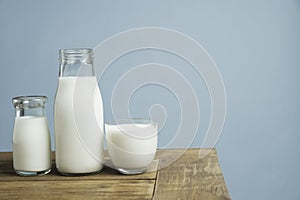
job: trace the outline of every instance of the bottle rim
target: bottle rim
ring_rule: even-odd
[[[94,57],[94,53],[93,49],[89,48],[72,48],[68,49],[60,49],[59,52],[59,59],[61,62],[70,61],[81,61],[92,62]]]

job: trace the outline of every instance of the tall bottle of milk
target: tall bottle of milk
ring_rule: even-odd
[[[102,99],[98,85],[97,79],[94,75],[93,62],[93,49],[63,49],[59,51],[60,57],[60,65],[58,86],[55,99],[54,111],[55,127],[56,153],[56,166],[59,172],[64,175],[77,175],[92,174],[100,171],[103,167],[103,139],[104,135],[103,116],[103,106]]]

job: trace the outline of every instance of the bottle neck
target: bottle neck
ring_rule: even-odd
[[[93,59],[93,50],[91,49],[61,49],[59,53],[60,53],[60,65],[59,76],[62,77],[68,77],[87,76],[94,76]]]

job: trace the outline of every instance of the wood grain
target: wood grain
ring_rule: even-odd
[[[53,162],[53,171],[49,174],[45,176],[33,177],[22,177],[15,174],[12,167],[12,153],[0,153],[0,199],[99,199],[153,199],[164,200],[173,199],[226,200],[230,199],[218,161],[216,149],[188,149],[187,151],[180,149],[169,149],[167,150],[158,150],[156,158],[160,159],[154,161],[149,172],[139,175],[122,175],[113,169],[106,166],[101,173],[87,176],[77,176],[69,177],[60,175],[55,168],[54,161],[54,154],[52,154]],[[109,159],[105,153],[105,163],[110,165]]]
[[[154,160],[149,168],[148,172],[142,174],[131,176],[126,175],[122,175],[115,170],[107,166],[105,166],[103,170],[97,174],[86,176],[61,176],[57,170],[55,166],[54,160],[52,166],[52,171],[48,174],[46,176],[26,177],[17,176],[13,170],[11,153],[6,152],[4,153],[0,153],[0,181],[30,181],[28,180],[35,181],[55,181],[72,180],[76,181],[85,180],[111,180],[118,179],[118,180],[122,179],[129,180],[127,179],[134,180],[152,180],[156,179],[157,173],[158,164],[159,160]],[[106,156],[105,163],[111,165],[109,160]]]
[[[1,182],[0,187],[0,199],[10,199],[29,199],[31,200],[40,199],[86,199],[151,199],[154,187],[155,180],[100,180],[94,181],[84,180],[82,181],[17,181]]]
[[[159,170],[155,190],[154,199],[158,200],[177,199],[192,199],[215,200],[226,200],[230,199],[220,167],[218,163],[217,154],[215,149],[188,149],[180,158],[170,165]],[[169,150],[168,154],[176,154],[176,150]],[[160,165],[164,165],[164,160],[161,160]]]

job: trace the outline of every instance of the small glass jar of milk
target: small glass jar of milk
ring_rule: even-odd
[[[15,171],[18,175],[25,176],[30,176],[45,175],[51,171],[51,156],[50,137],[48,125],[47,120],[45,113],[45,108],[47,100],[47,96],[19,96],[12,99],[13,104],[15,108],[16,112],[13,135],[13,167]]]

